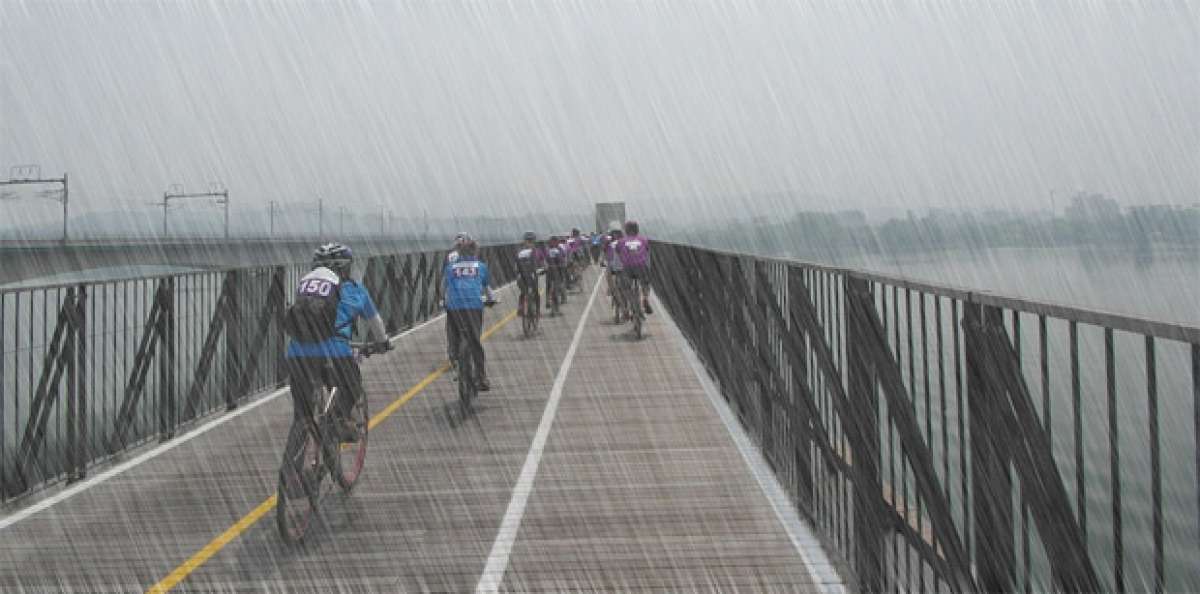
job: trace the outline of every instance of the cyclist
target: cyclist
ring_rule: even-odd
[[[468,339],[477,372],[479,390],[485,392],[490,390],[485,364],[485,356],[481,340],[484,302],[480,299],[486,294],[488,303],[495,303],[494,295],[491,289],[488,266],[478,258],[478,246],[473,240],[467,239],[460,248],[458,261],[447,264],[444,270],[444,283],[447,315],[446,324],[452,328],[450,348],[452,353],[458,354],[459,340]],[[451,363],[456,362],[456,356],[451,356]]]
[[[565,249],[558,236],[552,236],[546,253],[545,262],[547,281],[547,292],[556,296],[560,303],[566,301],[566,296],[564,292],[565,274],[565,268],[567,261]]]
[[[520,291],[520,297],[517,310],[518,316],[524,316],[526,305],[526,299],[531,298],[535,300],[535,307],[540,308],[540,295],[538,281],[538,277],[542,254],[535,245],[536,233],[529,231],[524,234],[522,247],[518,248],[517,257],[518,284]]]
[[[615,291],[620,291],[619,278],[623,268],[622,264],[615,251],[617,243],[621,240],[623,233],[620,228],[613,228],[609,234],[604,245],[605,257],[605,264],[609,273],[607,276],[607,287],[608,295],[612,296]]]
[[[288,343],[285,356],[293,404],[293,423],[303,423],[313,416],[311,397],[325,380],[338,389],[339,397],[333,408],[339,419],[339,436],[344,443],[357,440],[357,429],[349,414],[363,394],[361,374],[350,344],[355,319],[366,320],[372,350],[383,351],[390,349],[384,323],[367,291],[350,277],[353,260],[351,248],[337,243],[327,243],[315,249],[311,272],[301,278],[297,291],[296,304],[289,308],[285,317],[285,327],[292,338]],[[322,377],[327,362],[331,364],[332,377]]]
[[[453,243],[443,262],[443,266],[457,262],[460,256],[460,251],[465,242],[470,240],[469,234],[462,232],[458,232],[454,238]],[[453,346],[455,344],[453,334],[453,328],[448,322],[445,326],[447,349],[447,359],[452,362],[455,360],[456,352]]]
[[[624,235],[616,244],[616,254],[620,261],[625,275],[630,281],[637,280],[641,286],[642,300],[642,309],[648,314],[652,313],[648,300],[650,289],[649,269],[650,265],[650,243],[648,239],[640,235],[637,221],[630,220],[624,224]],[[631,297],[636,298],[636,294]]]
[[[591,244],[590,253],[593,264],[599,264],[602,251],[602,248],[605,237],[599,232],[591,234]]]

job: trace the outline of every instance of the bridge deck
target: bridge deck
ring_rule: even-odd
[[[446,410],[454,404],[455,386],[439,371],[444,350],[442,323],[432,323],[399,340],[396,352],[365,363],[367,389],[380,421],[372,431],[366,472],[352,496],[331,495],[322,504],[324,520],[304,547],[285,547],[276,531],[271,496],[291,410],[285,393],[193,437],[182,436],[158,453],[105,480],[94,477],[70,496],[35,513],[19,512],[0,522],[0,591],[131,591],[162,584],[179,590],[328,591],[470,591],[480,583],[506,591],[618,589],[819,590],[832,572],[804,561],[824,557],[813,540],[779,518],[684,354],[686,347],[662,315],[650,316],[647,339],[636,343],[610,322],[602,287],[584,321],[593,277],[588,275],[588,292],[573,296],[562,318],[543,320],[541,336],[524,340],[511,312],[514,297],[487,317],[495,328],[486,345],[493,391],[481,396],[477,415],[463,422]],[[562,367],[561,396],[552,399]]]

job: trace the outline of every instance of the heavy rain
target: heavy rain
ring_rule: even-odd
[[[1189,2],[687,2],[77,2],[0,0],[0,591],[79,591],[1195,591],[1200,589],[1200,59],[1200,5]]]

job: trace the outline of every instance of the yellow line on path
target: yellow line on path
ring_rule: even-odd
[[[273,494],[211,541],[160,581],[147,590],[147,594],[162,594],[168,592],[191,574],[225,546],[247,530],[265,515],[274,509],[277,503],[277,496]],[[449,369],[448,364],[443,364],[370,419],[368,428],[373,429],[442,375]],[[485,340],[517,316],[514,310],[485,331],[481,338]]]

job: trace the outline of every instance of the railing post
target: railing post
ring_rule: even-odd
[[[240,297],[241,283],[239,271],[232,270],[227,273],[226,286],[228,291],[225,306],[225,329],[226,353],[224,385],[226,406],[228,411],[237,408],[237,396],[235,392],[241,376],[240,370],[241,354],[241,301]]]
[[[806,514],[811,514],[813,494],[812,463],[811,457],[813,436],[809,416],[799,414],[804,408],[799,400],[807,393],[800,386],[807,386],[807,352],[796,352],[792,348],[787,354],[791,375],[791,403],[794,421],[792,427],[794,436],[793,451],[797,469],[796,490],[803,509]],[[788,318],[786,332],[798,334],[798,339],[794,344],[805,345],[807,337],[804,326],[795,322],[802,319],[800,297],[807,298],[800,268],[789,265],[787,269],[787,307],[786,314]]]
[[[284,330],[284,325],[288,294],[293,288],[286,285],[287,274],[284,266],[276,266],[274,273],[278,279],[279,290],[272,297],[275,301],[274,313],[275,319],[274,328],[275,340],[271,343],[275,346],[275,374],[276,386],[283,386],[287,380],[285,361],[285,351],[288,339]]]
[[[846,275],[844,291],[844,309],[846,313],[847,385],[848,410],[851,416],[850,422],[858,426],[858,430],[845,432],[851,441],[852,465],[854,472],[854,560],[859,590],[865,592],[879,592],[884,590],[884,554],[885,522],[879,466],[880,454],[879,409],[874,368],[866,342],[872,334],[866,325],[863,315],[863,308],[874,307],[868,281]]]
[[[85,478],[88,455],[87,421],[89,416],[87,403],[88,383],[87,368],[86,327],[87,321],[86,312],[87,290],[86,285],[80,285],[77,290],[75,322],[76,326],[75,348],[76,360],[75,364],[77,383],[75,399],[77,408],[76,447],[72,453],[75,457],[75,474],[69,480],[79,480]]]
[[[767,320],[768,305],[766,299],[770,298],[767,294],[769,286],[766,282],[766,264],[760,260],[753,261],[752,281],[748,285],[753,288],[754,298],[752,305],[754,314],[752,318],[755,341],[756,377],[759,389],[760,422],[761,448],[767,461],[774,470],[778,471],[780,461],[776,457],[774,427],[774,400],[777,388],[773,383],[771,372],[771,349],[768,337],[770,332]]]
[[[65,461],[67,479],[69,483],[74,481],[76,470],[76,454],[78,442],[77,427],[79,378],[75,350],[78,333],[76,287],[69,287],[66,291],[66,296],[62,311],[66,313],[66,318],[59,322],[67,325],[63,346],[62,359],[66,367],[66,402],[67,416],[66,421],[67,437]]]
[[[1000,416],[997,406],[1003,395],[1003,386],[989,385],[986,366],[993,365],[996,354],[991,352],[985,338],[985,324],[1002,324],[1002,312],[996,307],[963,302],[963,324],[965,328],[965,356],[968,372],[968,402],[971,472],[971,492],[975,547],[974,556],[978,586],[982,592],[1011,592],[1014,587],[1016,559],[1015,554],[1010,455],[1004,423],[997,422]]]
[[[161,280],[156,295],[160,312],[156,330],[159,344],[161,348],[159,358],[159,430],[160,440],[164,441],[173,437],[174,429],[177,422],[175,388],[174,341],[174,277]]]

